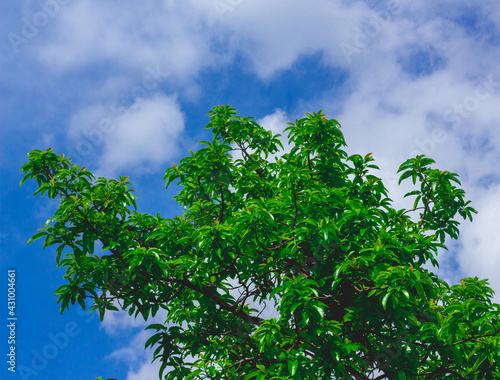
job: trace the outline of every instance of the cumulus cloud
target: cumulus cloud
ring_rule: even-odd
[[[52,68],[61,70],[108,62],[113,64],[117,70],[131,67],[142,68],[148,64],[161,62],[165,68],[181,77],[193,74],[200,68],[210,63],[208,48],[208,42],[200,31],[203,20],[199,21],[199,15],[193,12],[189,12],[189,8],[177,2],[159,1],[126,7],[118,1],[102,2],[91,0],[83,2],[73,2],[62,9],[54,20],[55,25],[49,39],[39,47],[38,52],[40,59]]]
[[[143,172],[150,170],[176,156],[179,150],[179,141],[184,130],[184,116],[175,97],[158,94],[149,98],[139,98],[130,106],[120,106],[117,113],[113,114],[104,104],[97,104],[82,110],[73,116],[68,134],[69,139],[75,148],[75,153],[80,156],[89,156],[99,152],[97,162],[98,166],[97,175],[112,176],[124,169],[135,172]]]
[[[394,32],[393,23],[400,6],[389,5],[380,11],[376,11],[363,2],[349,3],[337,0],[316,0],[311,4],[299,0],[270,2],[262,0],[248,1],[203,0],[179,2],[165,1],[155,1],[138,6],[124,7],[118,1],[102,2],[92,0],[84,2],[76,2],[64,7],[54,19],[49,38],[37,49],[39,59],[53,69],[66,70],[97,64],[112,64],[116,70],[133,67],[140,68],[152,63],[159,63],[177,78],[195,77],[202,70],[209,67],[219,68],[225,66],[238,56],[243,56],[249,64],[249,68],[262,78],[270,78],[276,71],[289,69],[298,57],[323,51],[326,62],[333,66],[348,67],[352,62],[349,45],[356,51],[355,56],[380,35],[389,35]],[[371,34],[367,41],[365,33]]]
[[[160,95],[150,99],[139,99],[129,110],[129,115],[117,122],[116,129],[117,133],[110,134],[106,144],[105,150],[100,162],[101,169],[105,171],[112,171],[127,167],[139,167],[146,163],[154,165],[160,164],[173,157],[178,153],[178,139],[184,128],[184,117],[175,98]]]
[[[278,70],[289,68],[299,56],[324,50],[328,53],[328,57],[333,64],[345,64],[339,42],[346,40],[350,37],[350,30],[356,27],[360,20],[368,14],[369,8],[361,2],[347,5],[340,1],[314,1],[313,4],[296,0],[285,2],[280,1],[272,2],[259,0],[257,1],[242,1],[230,12],[226,12],[222,18],[221,22],[226,29],[231,31],[233,42],[243,53],[250,62],[253,70],[262,78],[268,78]]]

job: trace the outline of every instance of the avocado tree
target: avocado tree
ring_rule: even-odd
[[[286,128],[291,152],[285,154],[279,137],[261,127],[250,117],[240,117],[230,106],[218,106],[209,112],[212,139],[165,171],[166,187],[176,183],[182,189],[174,199],[184,207],[184,215],[168,218],[137,212],[135,197],[128,178],[113,179],[95,178],[92,173],[49,149],[29,152],[29,161],[21,167],[25,178],[38,181],[36,193],[61,200],[54,216],[28,242],[44,237],[44,247],[55,246],[57,266],[65,267],[64,284],[55,291],[62,312],[71,305],[92,302],[91,310],[97,310],[102,321],[106,310],[122,309],[146,320],[163,309],[166,316],[164,323],[148,325],[153,334],[145,346],[154,348],[154,358],[161,362],[160,379],[500,379],[500,306],[492,302],[493,293],[486,280],[466,278],[451,286],[427,269],[438,265],[437,254],[448,238],[458,238],[458,216],[471,220],[475,210],[469,205],[456,174],[430,167],[436,162],[422,155],[408,160],[399,167],[400,181],[411,180],[415,189],[405,195],[414,197],[413,208],[396,210],[383,183],[375,174],[377,168],[371,155],[348,154],[339,123],[320,112],[307,115]],[[103,250],[95,251],[96,242],[101,242]]]

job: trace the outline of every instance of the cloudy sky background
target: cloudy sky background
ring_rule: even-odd
[[[33,183],[19,188],[20,170],[28,151],[50,147],[103,176],[129,175],[139,196],[139,211],[171,216],[180,210],[171,200],[176,189],[165,190],[161,180],[165,169],[179,160],[201,139],[206,139],[207,112],[215,105],[231,104],[244,116],[254,116],[265,126],[278,132],[286,122],[320,109],[341,122],[351,154],[372,152],[397,205],[404,206],[395,173],[399,164],[410,156],[425,154],[435,159],[439,168],[459,173],[469,198],[479,212],[473,223],[463,223],[459,242],[450,242],[451,251],[440,256],[440,275],[451,283],[472,275],[490,279],[491,286],[500,294],[500,238],[497,220],[500,213],[500,7],[497,0],[390,1],[286,0],[181,0],[150,1],[44,0],[40,1],[6,1],[2,2],[0,32],[1,214],[1,272],[6,280],[6,268],[17,269],[18,366],[24,366],[23,373],[10,374],[2,364],[2,378],[44,379],[92,379],[99,375],[128,380],[157,379],[157,364],[150,365],[150,352],[142,349],[148,336],[143,330],[145,324],[118,314],[110,315],[101,326],[96,317],[72,310],[61,317],[52,292],[62,283],[62,272],[56,269],[54,250],[42,251],[40,241],[27,247],[26,240],[54,213],[56,205],[33,195]],[[60,336],[58,349],[51,352],[52,338]]]

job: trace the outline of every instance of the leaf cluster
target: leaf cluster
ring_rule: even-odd
[[[45,236],[44,246],[57,245],[57,264],[66,268],[66,283],[56,291],[62,312],[77,301],[83,308],[88,298],[103,319],[105,311],[122,309],[147,319],[163,309],[166,316],[165,323],[148,326],[154,333],[145,345],[154,349],[154,358],[161,361],[160,377],[167,379],[452,379],[500,379],[500,311],[485,280],[465,278],[460,285],[450,286],[427,269],[426,263],[437,265],[436,255],[448,238],[456,239],[459,234],[457,217],[472,219],[473,210],[455,174],[430,167],[435,161],[422,155],[406,161],[400,166],[400,182],[409,178],[417,188],[406,195],[416,197],[412,209],[395,210],[386,188],[376,173],[373,155],[348,155],[340,124],[320,111],[290,123],[286,131],[291,150],[284,154],[280,137],[259,126],[252,117],[240,117],[230,106],[218,106],[209,112],[212,140],[201,142],[202,147],[165,171],[166,187],[176,184],[181,189],[175,198],[185,209],[184,215],[168,219],[138,212],[129,180],[95,179],[89,171],[48,150],[30,152],[28,162],[22,168],[25,179],[37,179],[39,193],[62,200],[55,215],[30,241]],[[97,242],[102,244],[102,253],[94,250]]]

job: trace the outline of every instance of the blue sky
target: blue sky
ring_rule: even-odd
[[[164,170],[179,160],[200,140],[206,139],[207,112],[215,105],[231,104],[244,116],[252,115],[273,132],[283,131],[284,123],[320,109],[341,122],[351,154],[373,152],[396,205],[404,206],[401,196],[407,189],[397,187],[395,173],[400,162],[419,153],[433,157],[441,169],[458,172],[470,199],[479,212],[473,223],[463,223],[460,241],[450,244],[451,251],[440,256],[440,276],[451,282],[472,275],[490,279],[492,287],[500,293],[500,236],[496,221],[500,211],[500,13],[497,0],[393,1],[287,0],[182,0],[148,1],[46,0],[3,2],[0,17],[0,115],[1,133],[0,266],[6,293],[7,269],[17,270],[17,373],[9,373],[3,360],[1,379],[93,379],[98,375],[126,380],[157,379],[157,364],[151,364],[151,352],[143,349],[147,336],[144,322],[120,313],[110,313],[101,325],[96,316],[85,314],[75,308],[61,316],[52,293],[63,283],[61,270],[56,269],[54,249],[42,250],[39,240],[28,247],[25,242],[55,212],[56,204],[32,195],[35,188],[30,182],[20,188],[20,168],[30,150],[50,147],[103,176],[129,175],[138,193],[139,210],[168,217],[181,212],[172,199],[176,189],[165,190],[162,181]],[[3,338],[0,351],[5,359],[7,346]]]

